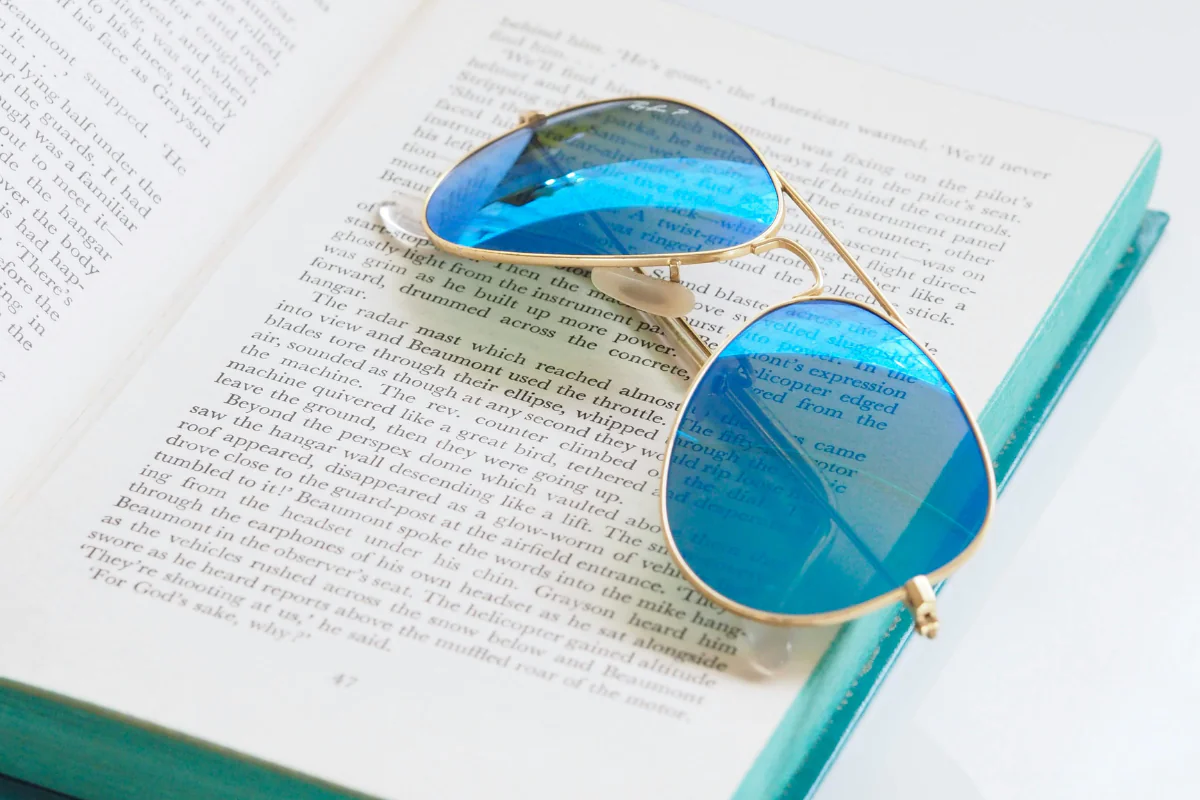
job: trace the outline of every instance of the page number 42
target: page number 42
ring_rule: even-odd
[[[341,688],[350,688],[357,684],[358,680],[356,676],[345,674],[339,674],[333,677],[333,684]]]

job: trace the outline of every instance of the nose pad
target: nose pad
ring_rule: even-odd
[[[660,280],[631,268],[592,268],[591,275],[593,284],[600,291],[626,305],[655,315],[667,317],[684,317],[695,308],[695,296],[689,288],[677,282]]]
[[[410,242],[415,239],[421,242],[428,242],[428,236],[422,223],[423,211],[423,198],[411,195],[397,195],[381,203],[378,208],[379,219],[389,234],[397,239]]]

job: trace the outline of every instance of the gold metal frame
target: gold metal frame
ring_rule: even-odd
[[[694,373],[692,385],[678,411],[672,429],[676,431],[700,380],[719,354],[739,334],[767,314],[785,306],[819,299],[857,305],[894,325],[907,335],[943,375],[963,410],[981,451],[988,480],[988,509],[981,529],[961,554],[928,575],[915,576],[903,586],[859,604],[835,611],[808,615],[769,613],[747,607],[721,595],[697,576],[681,556],[670,528],[666,510],[666,480],[676,436],[669,437],[660,484],[660,512],[669,552],[683,575],[710,601],[740,616],[773,625],[800,626],[838,624],[901,600],[910,608],[919,634],[934,637],[938,627],[936,600],[930,583],[943,580],[964,563],[980,545],[989,525],[997,491],[989,452],[976,421],[936,359],[911,335],[896,309],[852,255],[791,184],[769,165],[753,142],[728,121],[706,109],[679,99],[650,95],[635,95],[604,99],[565,107],[549,115],[537,112],[522,114],[519,125],[485,142],[464,155],[459,163],[518,129],[540,125],[547,117],[603,103],[639,100],[674,103],[718,120],[744,141],[768,171],[776,190],[778,210],[775,218],[765,231],[746,243],[730,248],[684,253],[668,253],[639,256],[590,256],[520,253],[459,246],[436,235],[430,228],[427,216],[429,200],[454,167],[447,170],[429,190],[422,208],[422,223],[428,238],[440,249],[462,258],[537,266],[596,268],[635,268],[669,267],[671,280],[678,283],[680,266],[723,261],[785,248],[807,266],[814,276],[814,285],[802,293],[762,310],[726,337],[725,342],[714,351],[685,319],[652,318],[674,341],[681,356],[687,360]],[[879,309],[853,299],[823,296],[823,275],[819,263],[799,241],[777,235],[785,218],[784,196],[791,200],[855,275],[879,305]]]

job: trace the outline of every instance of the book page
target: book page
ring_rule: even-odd
[[[118,0],[14,0],[0,4],[0,441],[0,503],[95,392],[174,293],[249,210],[252,201],[329,110],[415,3],[356,0],[173,0],[156,4]]]
[[[980,408],[997,386],[1151,144],[1149,139],[937,87],[744,31],[731,40],[729,24],[655,3],[618,1],[594,8],[530,1],[494,9],[448,1],[426,10],[356,104],[214,274],[195,302],[49,482],[1,535],[0,599],[6,636],[0,675],[76,697],[381,797],[730,797],[792,702],[805,702],[804,683],[833,635],[829,628],[803,632],[790,671],[764,680],[750,668],[740,620],[708,603],[681,578],[664,551],[657,497],[669,427],[689,380],[670,347],[635,313],[593,292],[586,273],[471,262],[382,234],[375,208],[393,191],[424,193],[445,165],[515,121],[517,112],[642,91],[687,98],[739,123],[781,172],[801,186],[938,355],[970,405]],[[776,254],[685,270],[699,299],[694,322],[714,340],[762,307],[806,288],[805,271]],[[825,262],[831,295],[865,295],[794,213],[786,226]],[[695,42],[729,42],[719,59]]]

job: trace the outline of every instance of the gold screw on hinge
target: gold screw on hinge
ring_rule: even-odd
[[[929,580],[926,576],[921,575],[912,579],[905,584],[905,604],[912,615],[917,633],[931,639],[936,637],[939,627],[935,594]]]
[[[520,125],[534,126],[540,123],[546,119],[546,115],[540,112],[533,110],[527,110],[520,113],[519,118]]]

